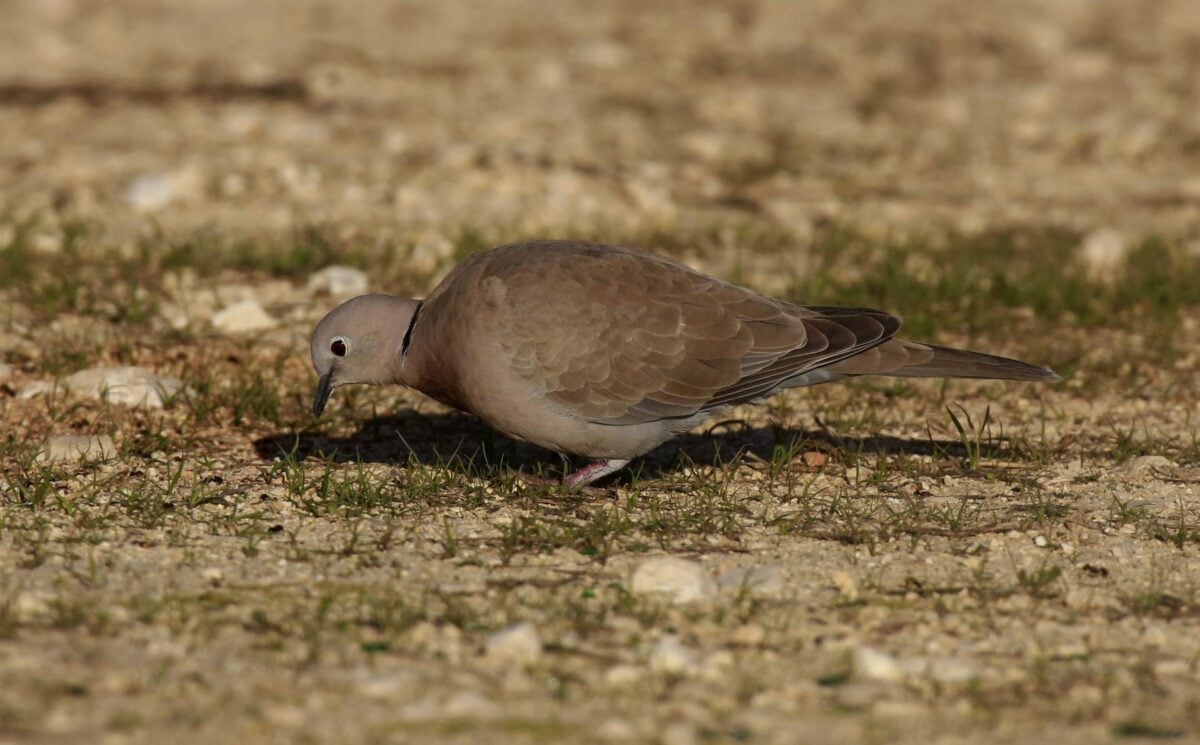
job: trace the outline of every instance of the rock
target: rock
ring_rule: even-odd
[[[365,272],[352,267],[334,265],[323,268],[311,275],[306,286],[307,291],[314,294],[323,293],[338,297],[350,297],[365,293],[368,288],[368,278]]]
[[[696,663],[694,657],[690,651],[682,645],[677,636],[673,634],[666,634],[656,642],[650,653],[649,662],[651,669],[657,672],[672,675],[680,675],[685,674],[695,669]]]
[[[134,209],[144,212],[152,212],[163,208],[178,200],[196,196],[204,189],[204,175],[198,166],[188,165],[175,170],[146,173],[136,176],[129,184],[125,193],[126,200]]]
[[[158,210],[168,205],[175,199],[176,193],[170,174],[161,172],[138,175],[132,180],[126,190],[125,198],[135,209],[146,212]]]
[[[108,460],[115,457],[117,453],[113,439],[107,435],[63,435],[51,437],[39,454],[38,460],[49,463]]]
[[[655,557],[642,562],[633,573],[631,580],[631,592],[640,595],[657,595],[675,603],[687,603],[703,600],[712,596],[716,590],[714,584],[703,567],[696,562],[673,557]]]
[[[1119,233],[1110,229],[1101,229],[1092,232],[1084,238],[1079,250],[1079,256],[1088,277],[1096,281],[1111,283],[1117,281],[1125,263],[1129,248],[1127,240]]]
[[[535,627],[529,623],[519,623],[490,634],[485,641],[485,655],[490,662],[506,665],[528,665],[536,662],[542,657],[542,643]]]
[[[1174,467],[1174,463],[1165,457],[1160,455],[1146,455],[1133,458],[1124,465],[1123,470],[1130,473],[1140,473],[1151,472],[1156,469],[1170,468]]]
[[[162,408],[166,401],[183,389],[181,381],[171,377],[157,375],[146,369],[138,367],[102,367],[78,371],[61,382],[61,387],[73,394],[96,398],[108,402],[148,408]],[[41,381],[28,384],[17,393],[17,399],[27,399],[53,392],[56,387],[53,383]]]
[[[0,382],[6,381],[12,378],[14,373],[12,366],[6,363],[0,362]]]
[[[642,669],[633,665],[627,664],[617,664],[607,670],[604,675],[604,680],[605,684],[617,688],[625,688],[638,680],[642,677],[643,673]]]
[[[834,572],[830,577],[836,590],[850,601],[857,600],[859,593],[857,582],[854,577],[847,573],[839,570]]]
[[[50,383],[42,381],[37,381],[25,385],[18,391],[16,397],[20,400],[30,399],[40,395],[48,394],[54,389],[54,385]]]
[[[144,368],[127,366],[93,368],[77,372],[67,378],[63,384],[72,394],[94,397],[108,402],[147,408],[162,408],[165,402],[183,389],[181,381],[171,377],[159,376]]]
[[[978,666],[966,659],[949,657],[930,659],[927,669],[927,674],[929,678],[936,682],[944,684],[961,684],[970,682],[979,676]]]
[[[739,567],[724,573],[717,580],[717,585],[721,591],[738,593],[746,591],[758,596],[773,596],[781,594],[785,587],[781,568],[777,566],[764,566],[760,567]]]
[[[228,306],[216,312],[211,319],[212,326],[221,332],[232,334],[248,333],[265,330],[274,327],[276,322],[262,307],[256,300],[244,300]]]
[[[17,620],[27,622],[50,614],[55,597],[49,593],[37,591],[17,592],[15,599],[12,602],[11,608]]]
[[[906,673],[902,665],[893,657],[885,652],[869,647],[856,647],[852,653],[852,668],[855,677],[864,680],[888,682],[901,682],[906,678]]]

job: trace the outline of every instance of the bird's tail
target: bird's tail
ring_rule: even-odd
[[[829,371],[850,375],[868,374],[899,377],[935,377],[970,378],[1053,382],[1062,378],[1048,368],[994,355],[959,349],[893,339],[863,354],[829,366]]]
[[[1062,379],[1049,368],[999,356],[959,349],[923,344],[934,353],[929,360],[906,366],[885,374],[890,376],[909,377],[945,377],[997,379],[1052,382]]]

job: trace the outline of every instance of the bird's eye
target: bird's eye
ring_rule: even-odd
[[[337,357],[344,357],[347,353],[347,346],[346,342],[343,338],[339,337],[333,340],[330,347],[330,351]]]

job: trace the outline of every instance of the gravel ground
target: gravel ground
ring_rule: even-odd
[[[1188,0],[1011,2],[482,2],[27,0],[6,8],[0,31],[0,369],[0,742],[658,742],[1061,742],[1200,740],[1200,444],[1197,439],[1200,306],[1180,300],[1167,315],[1089,320],[1014,306],[1009,326],[979,330],[962,312],[936,331],[942,343],[988,342],[989,348],[1065,367],[1070,379],[1054,387],[869,383],[792,393],[659,450],[602,492],[580,496],[522,484],[511,468],[555,470],[558,461],[409,393],[371,390],[342,396],[320,426],[308,416],[307,332],[338,297],[367,289],[423,294],[466,251],[521,236],[590,237],[636,242],[769,292],[790,293],[824,261],[839,278],[870,271],[836,255],[842,234],[872,245],[979,246],[988,235],[1058,236],[1096,293],[1117,297],[1143,246],[1165,241],[1193,269],[1200,254],[1200,4]],[[916,254],[905,270],[937,276],[939,253]]]

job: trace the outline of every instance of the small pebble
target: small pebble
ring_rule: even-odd
[[[228,306],[214,313],[211,319],[212,326],[223,333],[234,334],[249,333],[269,329],[275,326],[276,322],[274,318],[269,315],[257,301],[251,300],[245,300]]]
[[[1093,280],[1112,283],[1119,279],[1123,269],[1129,249],[1128,241],[1117,231],[1109,229],[1099,229],[1087,235],[1080,246],[1079,255],[1086,273]]]
[[[715,593],[715,586],[704,567],[693,561],[672,557],[655,557],[642,562],[633,573],[631,580],[631,592],[640,595],[655,595],[675,603],[688,603],[707,599]]]
[[[365,293],[368,288],[368,278],[365,272],[352,267],[334,265],[323,268],[311,275],[306,286],[307,291],[314,294],[323,293],[336,297],[349,297]]]
[[[657,641],[651,651],[649,661],[651,669],[657,672],[673,675],[682,675],[694,669],[696,664],[692,653],[682,645],[677,636],[673,634],[666,634]]]
[[[1157,469],[1161,469],[1174,467],[1174,463],[1166,457],[1159,455],[1146,455],[1133,458],[1124,465],[1124,471],[1131,473],[1148,473]]]
[[[906,673],[902,665],[888,653],[869,647],[856,647],[852,654],[852,666],[855,677],[865,680],[888,682],[902,682],[906,677]]]
[[[724,573],[717,579],[717,586],[721,591],[738,593],[747,591],[756,596],[777,596],[783,593],[785,586],[781,567],[771,565],[759,567],[739,567]]]
[[[542,643],[535,627],[529,623],[518,623],[490,634],[485,641],[485,654],[488,661],[506,665],[528,665],[536,662],[542,657]]]
[[[63,435],[50,438],[38,457],[39,461],[50,463],[111,460],[117,453],[113,439],[107,435]]]
[[[830,576],[833,584],[837,591],[851,601],[858,599],[859,594],[856,578],[845,572],[840,570],[835,572]]]

